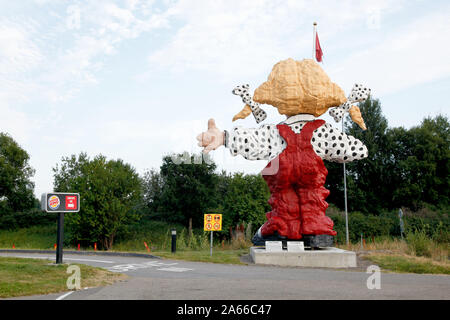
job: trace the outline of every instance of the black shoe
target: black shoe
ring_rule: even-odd
[[[330,235],[302,235],[302,239],[298,240],[290,240],[286,237],[281,236],[276,232],[270,236],[262,236],[261,231],[261,226],[253,237],[251,242],[256,246],[265,246],[265,241],[282,241],[283,248],[287,248],[287,241],[303,241],[305,247],[309,247],[317,249],[319,248],[330,247],[334,246],[334,237]]]
[[[330,247],[334,246],[334,236],[322,234],[323,235],[302,235],[302,241],[304,242],[304,246],[306,247],[317,248]]]
[[[262,236],[261,231],[261,226],[252,238],[252,243],[256,246],[265,246],[265,242],[268,241],[279,241],[286,242],[287,238],[283,236],[278,235],[278,234],[276,231],[273,235],[267,236]]]

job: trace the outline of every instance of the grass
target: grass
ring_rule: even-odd
[[[22,296],[47,294],[67,291],[67,279],[71,274],[66,273],[68,265],[53,265],[47,260],[5,257],[0,257],[0,298],[8,298]],[[89,266],[76,264],[80,267],[81,275],[81,287],[94,287],[107,285],[126,278],[126,276],[121,274],[111,272],[104,269]]]
[[[449,262],[449,243],[438,243],[429,239],[426,242],[425,246],[422,242],[420,245],[420,250],[418,250],[415,244],[402,239],[387,237],[381,237],[377,238],[376,237],[374,242],[368,240],[361,249],[361,243],[350,244],[349,246],[345,245],[339,245],[338,247],[348,250],[355,251],[359,251],[384,252],[400,254],[419,257],[424,256],[434,261],[443,262]]]
[[[449,251],[448,243],[438,243],[419,234],[409,234],[406,241],[397,238],[383,237],[375,238],[373,242],[371,241],[366,242],[362,247],[360,243],[339,246],[340,248],[363,253],[363,257],[377,264],[383,269],[387,271],[411,273],[449,274],[450,268]]]
[[[25,249],[51,249],[56,241],[56,225],[54,226],[35,226],[27,228],[20,229],[12,231],[4,230],[0,230],[0,248],[11,249],[14,244],[16,248]]]
[[[441,262],[441,263],[432,260],[428,258],[411,256],[396,254],[390,254],[370,253],[367,258],[378,265],[383,269],[395,272],[406,273],[431,274],[443,274],[450,275],[450,264]]]

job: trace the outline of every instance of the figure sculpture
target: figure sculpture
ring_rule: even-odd
[[[240,155],[249,160],[269,160],[268,164],[262,172],[262,176],[268,185],[271,193],[269,201],[272,210],[266,214],[267,220],[259,229],[253,238],[253,244],[264,245],[265,240],[304,240],[306,246],[319,247],[333,245],[333,236],[337,235],[333,228],[333,222],[325,213],[328,205],[325,199],[330,193],[324,186],[328,172],[322,160],[334,161],[342,163],[362,159],[368,156],[367,147],[359,140],[340,131],[323,120],[317,118],[331,108],[329,113],[337,122],[341,120],[345,112],[349,112],[353,120],[365,131],[365,125],[358,107],[351,105],[366,100],[371,91],[360,84],[355,84],[349,97],[345,98],[344,92],[339,86],[332,82],[320,66],[310,58],[299,61],[288,59],[279,62],[274,66],[267,80],[256,89],[252,100],[248,91],[249,85],[237,86],[232,93],[241,96],[245,105],[244,109],[234,117],[233,121],[244,118],[252,112],[258,123],[266,118],[265,112],[260,108],[260,104],[268,104],[277,108],[280,114],[286,115],[286,120],[279,124],[265,124],[257,128],[247,128],[237,127],[230,132],[218,130],[213,119],[208,120],[208,130],[198,135],[199,146],[203,147],[206,153],[223,145],[228,148],[233,156]]]

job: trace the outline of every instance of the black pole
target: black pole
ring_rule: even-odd
[[[57,232],[57,240],[56,259],[56,264],[62,264],[63,262],[63,250],[64,230],[64,213],[60,211],[58,219]]]
[[[177,252],[176,251],[176,229],[172,229],[171,232],[172,236],[171,251],[173,253]]]

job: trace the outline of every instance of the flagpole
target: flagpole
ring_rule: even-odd
[[[348,221],[348,217],[347,198],[347,194],[346,175],[346,165],[344,161],[343,165],[344,183],[344,193],[345,213],[345,218],[346,238],[346,244],[348,247],[349,243],[349,236]],[[344,134],[344,121],[345,117],[342,117],[342,131]]]
[[[317,24],[315,21],[313,24],[313,44],[312,59],[315,60],[316,42],[316,35],[317,29],[316,31],[317,25]]]

